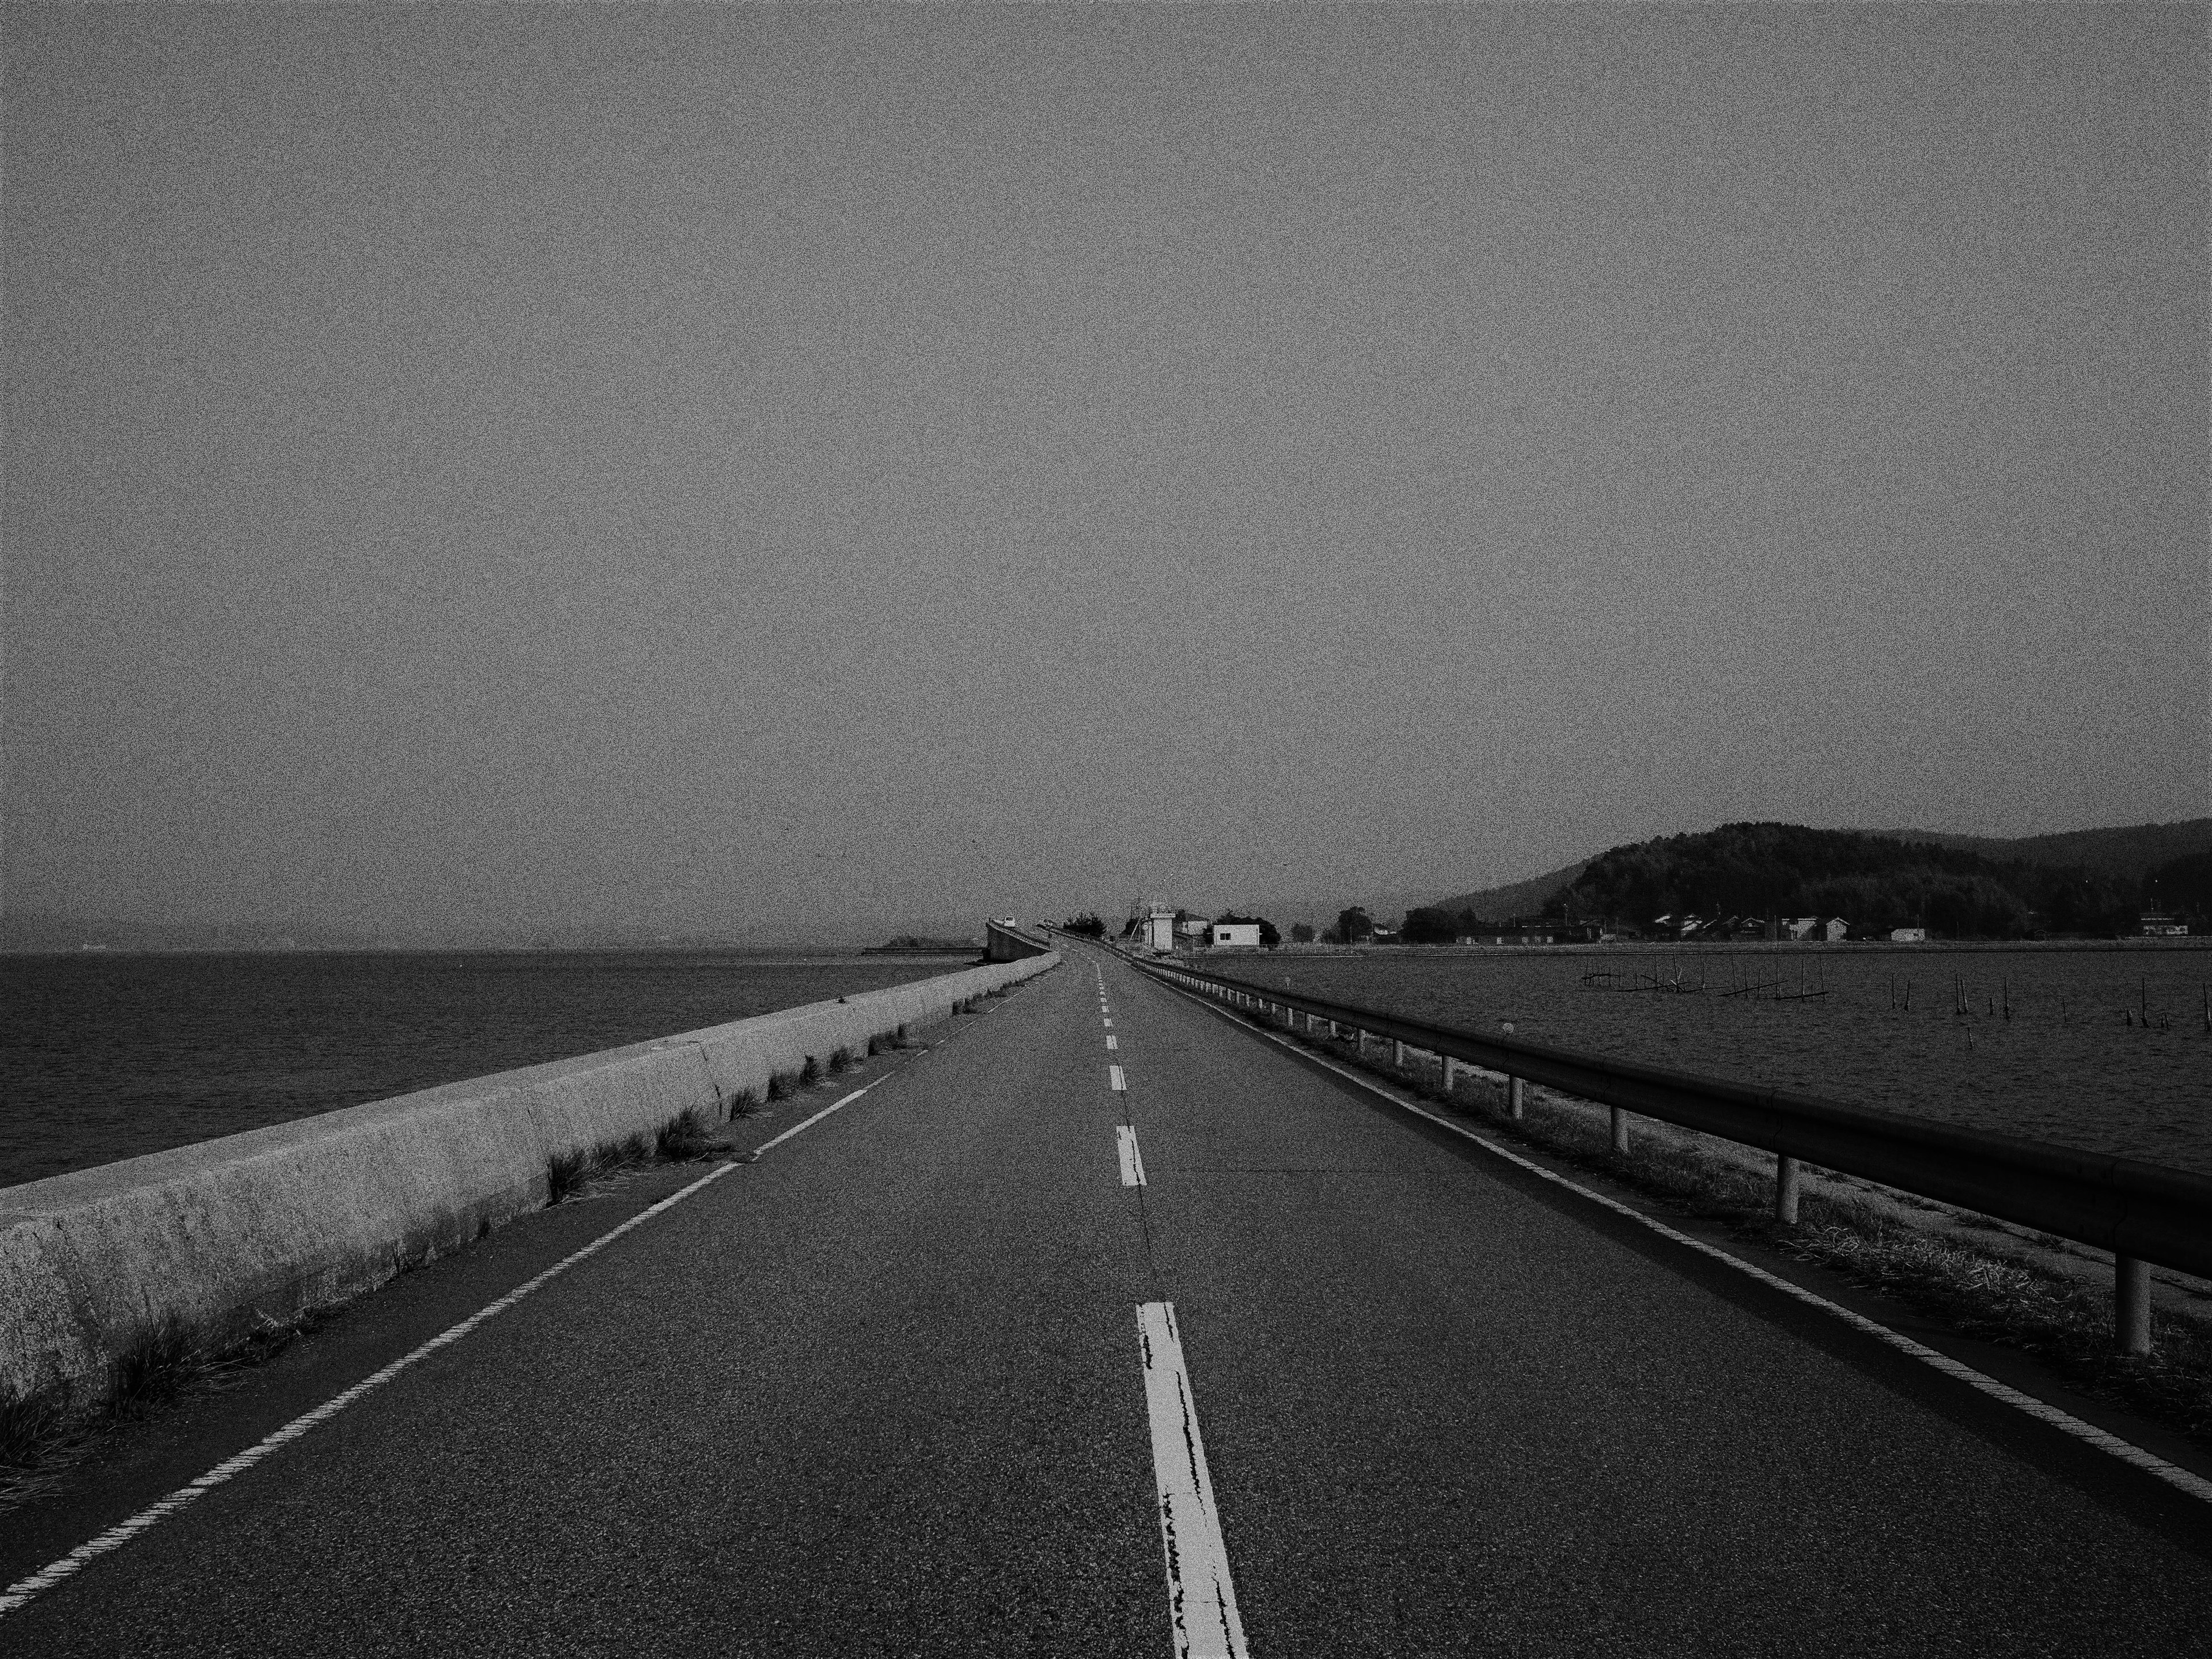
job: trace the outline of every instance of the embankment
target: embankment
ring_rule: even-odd
[[[949,1015],[958,1004],[1049,970],[1060,958],[1043,953],[611,1050],[453,1084],[0,1190],[0,1401],[66,1396],[80,1407],[104,1395],[115,1360],[161,1333],[215,1344],[375,1286],[406,1267],[470,1243],[503,1220],[546,1202],[550,1164],[656,1133],[687,1111],[719,1124],[744,1092],[764,1097],[774,1076]]]

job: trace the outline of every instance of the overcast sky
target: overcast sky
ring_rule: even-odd
[[[2208,807],[2206,15],[2201,7],[1764,7],[1258,9],[9,8],[6,33],[6,901],[11,909],[306,927],[635,924],[779,937],[1125,905],[1148,893],[1201,903],[1465,890],[1631,840],[1747,818],[2012,835],[2203,815]]]

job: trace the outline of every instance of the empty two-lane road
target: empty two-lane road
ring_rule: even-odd
[[[0,1619],[0,1650],[40,1654],[638,1652],[777,1654],[2116,1653],[2189,1652],[2212,1594],[2212,1547],[2200,1505],[1809,1310],[1441,1137],[1098,952],[1081,951],[854,1103],[660,1213],[319,1426]]]

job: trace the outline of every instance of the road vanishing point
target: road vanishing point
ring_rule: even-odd
[[[763,1656],[2176,1655],[2212,1650],[2212,1503],[1809,1302],[1508,1158],[1094,948],[1066,945],[1062,966],[757,1128],[757,1160],[661,1167],[533,1217],[387,1285],[228,1391],[194,1397],[0,1522],[0,1652],[34,1655],[760,1655]]]

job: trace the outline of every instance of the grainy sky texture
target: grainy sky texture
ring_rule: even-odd
[[[2203,814],[2208,800],[2206,12],[2199,7],[1259,9],[10,8],[6,33],[6,891],[11,909],[283,926],[524,930],[562,921],[792,937],[1175,896],[1194,904],[1465,890],[1636,838],[1747,817],[2011,835]]]

